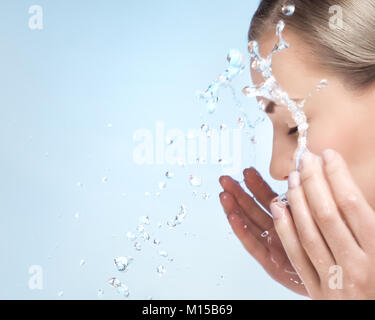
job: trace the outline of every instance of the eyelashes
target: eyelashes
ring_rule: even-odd
[[[288,135],[293,135],[298,132],[298,127],[296,127],[291,129],[290,129],[288,133]]]

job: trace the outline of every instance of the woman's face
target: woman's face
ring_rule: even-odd
[[[371,192],[375,187],[375,90],[369,90],[365,93],[356,92],[345,89],[342,80],[327,72],[313,63],[313,59],[296,35],[286,30],[282,34],[291,47],[273,55],[272,66],[273,74],[281,87],[293,100],[301,101],[307,99],[304,109],[309,124],[308,137],[308,147],[311,152],[320,155],[326,149],[330,148],[336,150],[344,157],[355,180],[369,201],[375,205],[375,193]],[[272,160],[270,167],[270,173],[273,178],[279,180],[286,180],[288,176],[295,168],[298,133],[295,129],[288,134],[296,125],[286,107],[277,105],[266,113],[272,122],[274,131]],[[276,35],[269,35],[259,40],[260,53],[262,57],[269,56],[277,40]],[[264,81],[262,75],[255,70],[250,70],[254,85]],[[317,93],[316,88],[322,79],[327,79],[330,85]],[[271,101],[261,98],[267,106]],[[307,97],[311,91],[313,97]]]

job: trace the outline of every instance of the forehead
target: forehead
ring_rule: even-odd
[[[290,44],[290,48],[282,50],[281,52],[277,53],[272,56],[272,72],[282,89],[287,92],[290,97],[306,98],[309,93],[313,91],[322,78],[323,73],[322,72],[313,61],[311,54],[309,51],[309,47],[302,42],[295,34],[285,29],[283,33],[283,38]],[[278,40],[277,34],[269,34],[263,36],[259,41],[259,46],[260,54],[263,58],[269,56]],[[251,76],[253,84],[261,84],[264,80],[263,75],[250,67],[251,71]]]

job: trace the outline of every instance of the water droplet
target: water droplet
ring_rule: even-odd
[[[150,196],[150,192],[145,192],[145,196],[148,197]]]
[[[158,245],[160,245],[160,240],[156,239],[154,239],[153,242],[153,244]]]
[[[102,183],[104,183],[104,184],[108,182],[108,177],[103,177],[102,179]]]
[[[288,1],[283,5],[282,9],[282,13],[286,16],[290,16],[294,14],[295,10],[295,6],[293,2],[289,1]]]
[[[80,262],[80,266],[86,265],[84,264],[86,263],[84,259],[81,259]]]
[[[229,63],[231,67],[238,69],[238,68],[242,68],[245,60],[244,56],[237,50],[233,49],[231,49],[228,54],[227,56],[227,60]]]
[[[203,201],[204,200],[208,200],[210,198],[210,194],[206,193],[203,193],[202,196]]]
[[[180,210],[178,214],[175,219],[175,220],[177,224],[181,224],[185,218],[187,214],[187,211],[185,206],[183,205],[181,205]]]
[[[131,241],[137,240],[135,239],[137,238],[135,234],[131,232],[127,232],[126,235],[127,238]]]
[[[242,129],[245,127],[245,120],[241,117],[239,118],[238,119],[238,124],[241,130]]]
[[[292,275],[299,275],[293,270],[284,269],[284,273],[285,272]]]
[[[62,291],[60,291],[56,294],[60,297],[62,297],[64,294],[64,292]]]
[[[141,244],[138,242],[137,241],[134,245],[134,246],[137,251],[141,251],[142,249]]]
[[[261,111],[265,112],[266,110],[266,105],[264,101],[262,100],[261,99],[258,103],[258,106]]]
[[[133,258],[131,257],[119,257],[114,259],[114,263],[118,271],[122,272],[127,271],[129,265],[133,260]]]
[[[140,217],[139,221],[144,224],[149,225],[150,225],[150,220],[148,216],[144,216]]]
[[[129,289],[126,285],[122,284],[117,288],[117,292],[121,295],[127,298],[128,298],[130,294]]]
[[[201,127],[201,131],[205,133],[207,133],[209,130],[209,126],[205,124],[204,123]]]
[[[179,158],[177,162],[180,167],[185,167],[186,163],[185,160],[180,158],[180,160]]]
[[[97,293],[98,298],[99,297],[102,297],[104,294],[104,290],[103,289],[99,289]]]
[[[113,126],[113,124],[112,123],[108,123],[107,126],[108,128],[112,128]]]
[[[207,164],[207,160],[205,158],[201,157],[202,158],[197,158],[197,160],[196,160],[198,164]]]
[[[169,228],[170,229],[172,229],[177,226],[176,225],[175,219],[170,219],[167,223],[167,224]]]
[[[261,236],[262,238],[266,238],[269,234],[269,233],[270,232],[266,231],[262,233]]]
[[[83,187],[83,183],[81,182],[77,182],[77,187],[82,188]]]
[[[146,232],[144,232],[142,236],[145,241],[151,240],[150,239],[150,235]]]
[[[221,124],[223,125],[220,125],[220,130],[223,131],[227,129],[229,127],[225,124]]]
[[[173,173],[169,171],[167,171],[165,175],[168,179],[170,179],[174,178],[174,173]]]
[[[279,198],[281,202],[282,202],[287,206],[289,206],[289,203],[287,199],[287,195],[285,193],[281,195],[280,194]]]
[[[166,144],[168,145],[172,145],[174,142],[174,138],[170,137],[167,137],[166,140]]]
[[[159,255],[163,257],[168,257],[168,253],[165,251],[159,251]]]
[[[116,278],[110,278],[108,282],[110,286],[111,286],[117,289],[117,292],[125,297],[128,297],[129,295],[129,289],[126,285],[122,284],[120,280]]]
[[[200,178],[196,176],[190,175],[189,180],[190,180],[190,184],[194,187],[198,187],[201,186],[202,182]]]
[[[160,182],[159,185],[159,189],[162,190],[166,189],[167,185],[168,184],[164,181],[162,182]]]
[[[74,215],[75,220],[76,219],[79,219],[80,215],[79,211],[78,213],[77,211]]]
[[[318,91],[320,91],[328,86],[329,82],[328,84],[328,80],[324,79],[323,80],[322,79],[316,89]]]
[[[207,107],[208,113],[212,114],[216,111],[217,105],[215,102],[209,102],[207,105]]]
[[[161,278],[166,272],[166,268],[164,266],[160,265],[157,267],[157,272]]]
[[[159,229],[162,227],[162,223],[160,221],[157,226]]]
[[[108,280],[108,284],[111,286],[115,288],[118,288],[121,284],[120,280],[116,278],[112,278]]]

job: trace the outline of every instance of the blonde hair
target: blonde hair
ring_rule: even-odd
[[[283,14],[281,9],[286,0],[262,0],[252,20],[248,35],[248,41],[260,40],[262,34],[272,31],[273,33],[279,20],[283,19],[286,25],[285,29],[293,32],[308,45],[309,50],[316,62],[326,70],[337,75],[343,80],[346,87],[353,89],[368,89],[375,81],[375,0],[293,0],[295,11],[293,15],[287,16]],[[343,28],[330,28],[330,22],[332,18],[332,6],[340,6],[343,14]]]

